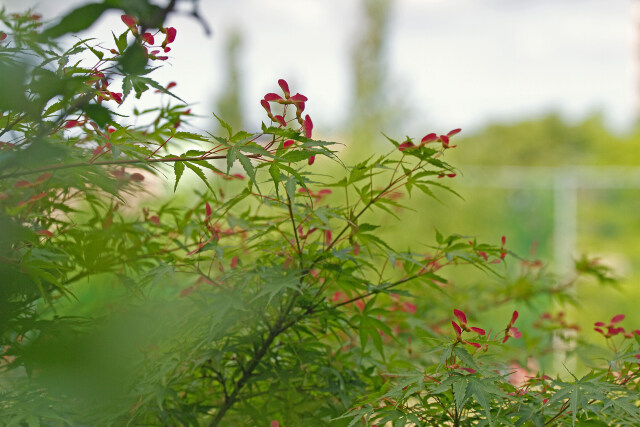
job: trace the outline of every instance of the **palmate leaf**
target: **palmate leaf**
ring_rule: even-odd
[[[179,161],[174,163],[174,169],[175,179],[174,192],[176,191],[178,184],[183,173],[185,168],[184,162],[179,162]]]
[[[243,168],[249,177],[251,181],[256,187],[259,193],[260,192],[255,176],[255,170],[249,158],[240,152],[238,150],[237,156]]]
[[[279,169],[277,164],[273,163],[272,163],[269,168],[269,172],[272,178],[277,196],[279,197],[279,186],[281,174],[280,169]]]
[[[77,33],[90,27],[94,22],[98,20],[105,11],[111,8],[110,6],[104,3],[91,3],[75,9],[60,20],[60,22],[55,25],[44,30],[42,34],[46,37],[55,38],[72,32]]]
[[[187,167],[193,171],[198,176],[211,192],[211,193],[215,195],[215,193],[213,189],[210,185],[203,171],[197,166],[190,162],[185,161],[184,163],[186,167]]]
[[[456,402],[457,410],[458,412],[462,411],[465,402],[467,397],[468,381],[465,375],[455,375],[458,377],[458,381],[453,384],[453,391],[454,401]]]

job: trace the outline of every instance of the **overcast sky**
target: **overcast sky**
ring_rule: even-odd
[[[602,111],[612,129],[624,130],[632,123],[636,101],[637,45],[633,14],[635,0],[396,0],[392,9],[387,51],[390,88],[410,106],[406,132],[446,131],[451,128],[476,129],[491,121],[522,119],[554,110],[571,119],[579,119],[595,111]],[[177,28],[178,34],[170,63],[154,77],[161,82],[177,81],[176,93],[184,99],[201,102],[195,110],[209,116],[217,93],[222,90],[224,72],[223,55],[226,38],[232,28],[240,28],[244,36],[242,67],[246,113],[256,129],[264,115],[258,101],[267,92],[275,91],[277,78],[286,78],[294,90],[310,97],[307,106],[317,128],[336,129],[348,110],[350,89],[349,56],[361,21],[360,0],[201,0],[202,13],[215,33],[207,39],[198,23],[185,16],[173,16],[167,24]],[[111,12],[86,34],[109,42],[111,30],[119,32],[125,29],[117,14]],[[39,9],[49,18],[63,12],[52,1],[42,0]],[[11,12],[36,2],[10,0],[3,3]]]

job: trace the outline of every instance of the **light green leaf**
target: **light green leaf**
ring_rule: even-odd
[[[175,179],[174,192],[175,192],[180,179],[184,171],[185,165],[184,167],[184,162],[174,162],[174,169]]]
[[[192,170],[204,183],[211,192],[211,193],[215,194],[214,190],[212,188],[208,182],[208,181],[203,171],[199,167],[195,165],[190,162],[182,162],[186,165],[185,166]]]
[[[238,151],[237,155],[240,162],[252,182],[253,182],[256,187],[256,188],[260,193],[255,177],[255,170],[249,158],[243,154],[239,152]]]

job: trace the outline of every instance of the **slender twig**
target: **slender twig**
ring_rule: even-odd
[[[49,166],[37,169],[10,173],[8,174],[0,175],[0,179],[4,179],[28,175],[40,173],[60,170],[72,168],[98,166],[116,165],[137,164],[162,163],[171,163],[189,161],[212,160],[226,158],[226,155],[216,155],[214,156],[208,156],[204,158],[200,156],[160,158],[152,159],[126,159],[105,161],[93,162],[81,162],[66,164]],[[247,157],[256,159],[262,156],[259,154],[252,155],[247,155]]]

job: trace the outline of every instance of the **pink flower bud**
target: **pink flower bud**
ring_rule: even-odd
[[[288,148],[294,145],[296,143],[292,140],[286,140],[283,144],[283,148],[287,149]]]
[[[312,165],[315,161],[315,157],[317,156],[314,155],[310,157],[309,157],[308,161],[308,165]]]
[[[2,41],[6,39],[7,38],[7,34],[5,32],[1,31],[0,32],[0,41]]]

